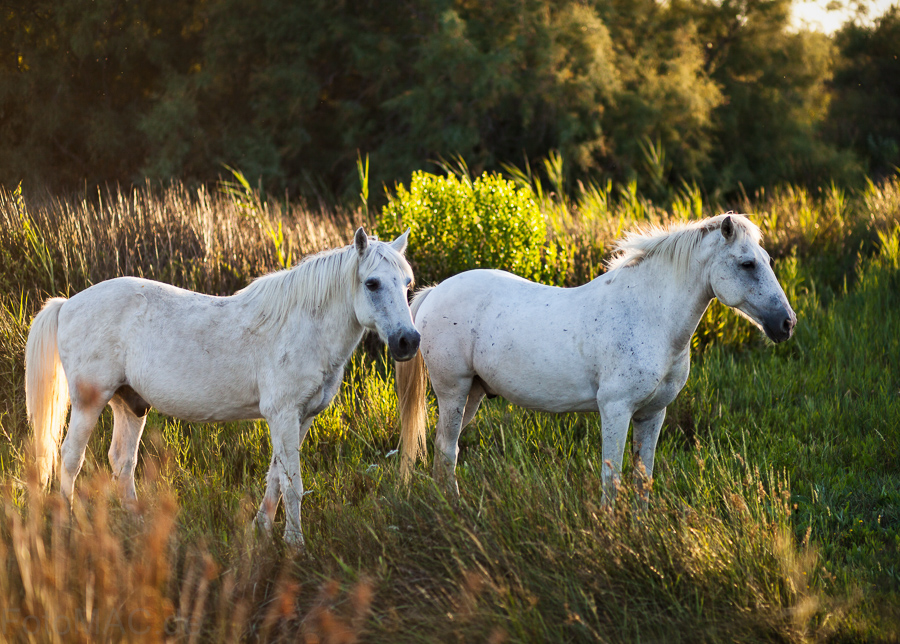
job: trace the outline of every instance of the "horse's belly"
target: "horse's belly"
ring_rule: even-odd
[[[225,422],[243,420],[257,419],[262,417],[258,401],[232,401],[209,399],[178,399],[172,395],[162,397],[161,403],[154,403],[151,396],[148,400],[149,404],[161,414],[193,422]]]
[[[176,365],[168,363],[171,367],[167,370],[151,369],[136,369],[127,374],[130,386],[136,391],[154,408],[162,414],[196,422],[221,422],[262,418],[258,388],[252,378],[237,376],[241,373],[231,365]],[[207,367],[195,370],[196,366]]]
[[[473,360],[475,371],[485,384],[488,391],[497,394],[518,405],[529,409],[552,412],[597,411],[597,385],[592,366],[574,347],[566,346],[566,338],[543,342],[533,341],[523,343],[527,350],[513,343],[492,342],[492,338],[488,337],[480,342],[476,341]]]
[[[552,413],[583,412],[598,411],[596,395],[582,396],[572,396],[570,391],[566,396],[547,396],[535,391],[525,392],[515,391],[511,392],[498,394],[518,406],[528,409]]]
[[[128,354],[126,373],[127,382],[155,408],[164,414],[188,420],[208,422],[254,419],[261,417],[257,367],[244,339],[210,331],[204,335],[190,332],[188,328],[172,329],[158,323],[151,329],[145,329]]]
[[[573,372],[564,373],[545,368],[536,370],[511,368],[498,370],[486,369],[478,370],[478,376],[483,382],[487,393],[500,396],[519,406],[529,409],[557,413],[583,411],[597,411],[596,386],[587,378],[577,378]]]

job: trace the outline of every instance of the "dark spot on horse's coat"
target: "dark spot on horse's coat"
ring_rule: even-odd
[[[99,389],[94,385],[83,380],[79,379],[76,384],[76,400],[79,405],[90,408],[94,407],[99,403],[100,395]]]
[[[117,389],[116,394],[131,410],[136,416],[141,417],[147,415],[151,406],[138,394],[129,385],[124,385]]]

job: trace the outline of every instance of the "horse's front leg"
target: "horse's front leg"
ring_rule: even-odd
[[[629,425],[631,420],[632,411],[629,406],[621,402],[599,404],[601,419],[602,441],[602,454],[603,464],[601,470],[602,492],[601,506],[610,508],[614,505],[619,483]]]
[[[280,470],[277,466],[274,451],[270,460],[270,467],[267,474],[267,480],[265,493],[259,509],[256,516],[256,526],[271,538],[273,530],[273,523],[278,504],[281,498]]]
[[[658,439],[665,416],[665,407],[663,409],[649,416],[641,418],[635,417],[633,421],[633,439],[634,477],[642,509],[647,511],[655,457],[655,452]]]
[[[277,504],[279,487],[284,500],[286,523],[284,538],[286,543],[296,547],[302,547],[304,543],[301,526],[300,513],[304,489],[300,469],[299,449],[312,423],[312,417],[301,423],[295,409],[279,414],[268,420],[270,429],[273,454],[272,461],[267,479],[267,490],[259,513],[264,516],[262,526],[270,526]]]

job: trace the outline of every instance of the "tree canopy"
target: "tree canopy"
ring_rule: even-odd
[[[644,179],[649,173],[672,185],[685,180],[724,194],[779,182],[850,181],[864,170],[884,171],[897,156],[897,11],[872,28],[847,27],[835,39],[789,27],[790,0],[517,0],[400,0],[396,2],[307,0],[9,0],[0,7],[0,181],[11,186],[22,180],[60,190],[90,184],[172,178],[214,180],[228,163],[276,190],[352,192],[358,151],[371,156],[374,183],[401,181],[432,160],[462,156],[476,173],[545,156],[558,149],[574,178]],[[887,98],[878,108],[865,99],[871,87]]]

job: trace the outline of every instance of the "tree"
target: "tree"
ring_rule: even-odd
[[[707,167],[704,183],[726,194],[741,187],[750,189],[779,182],[816,183],[835,176],[839,181],[848,179],[854,171],[854,158],[841,153],[822,139],[821,130],[827,113],[828,91],[834,51],[828,38],[821,33],[791,30],[789,20],[790,0],[700,0],[684,3],[677,8],[696,22],[699,34],[706,45],[706,69],[727,99],[715,112],[716,138],[712,163]]]
[[[3,4],[0,23],[0,143],[5,154],[0,155],[0,177],[7,186],[22,180],[51,188],[78,185],[84,178],[128,181],[136,178],[141,158],[148,148],[134,124],[152,102],[164,70],[178,69],[180,61],[191,60],[189,37],[193,4],[179,0],[161,0],[153,2],[119,2],[115,0],[15,0]]]
[[[215,181],[226,163],[271,190],[355,195],[357,151],[371,155],[373,184],[400,182],[432,160],[462,155],[476,173],[560,152],[572,178],[640,179],[642,190],[664,194],[684,178],[725,194],[778,181],[816,182],[829,175],[846,176],[853,160],[822,136],[834,50],[826,36],[788,29],[789,0],[588,0],[400,0],[396,2],[318,0],[11,0],[0,13],[0,181],[12,186],[23,178],[54,188],[143,178]],[[894,140],[886,124],[872,131],[874,140]],[[649,157],[653,180],[644,181]]]
[[[836,44],[841,54],[833,80],[834,94],[829,117],[829,134],[833,142],[838,146],[852,149],[867,162],[869,172],[877,176],[895,173],[900,163],[900,7],[895,5],[869,27],[851,22],[836,34]]]

